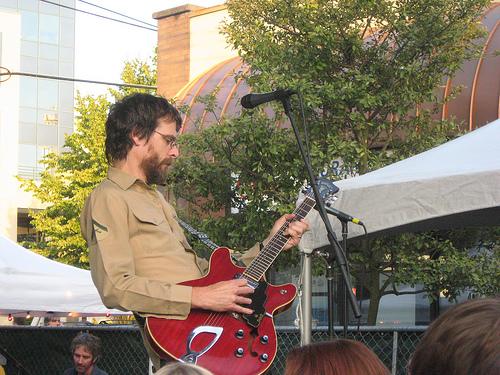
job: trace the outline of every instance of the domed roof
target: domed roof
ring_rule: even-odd
[[[482,18],[482,23],[486,30],[487,34],[482,52],[479,58],[466,61],[453,77],[446,80],[441,96],[445,98],[449,96],[454,87],[463,86],[462,90],[456,98],[442,105],[440,115],[441,119],[449,119],[454,118],[459,122],[463,122],[469,130],[482,126],[500,117],[500,56],[495,56],[495,51],[500,50],[500,3],[494,3],[487,9]],[[250,69],[238,56],[217,64],[187,84],[176,96],[178,105],[187,105],[190,109],[190,114],[184,115],[182,132],[193,132],[217,122],[217,118],[237,116],[241,113],[241,106],[238,100],[250,91],[249,85],[240,77]],[[200,102],[199,99],[214,93],[215,100],[213,113],[206,110],[206,105]]]
[[[445,98],[449,95],[453,87],[463,85],[463,89],[456,98],[443,105],[440,118],[445,119],[455,118],[467,124],[470,131],[500,118],[500,56],[495,56],[495,51],[500,50],[500,3],[495,3],[490,6],[484,14],[481,21],[487,32],[483,49],[479,58],[464,62],[454,78],[447,80],[444,92]]]
[[[192,132],[210,125],[217,122],[217,120],[227,116],[233,117],[238,116],[241,112],[241,107],[238,99],[250,91],[249,87],[242,77],[242,75],[248,72],[249,68],[239,57],[234,57],[220,63],[211,68],[187,84],[176,96],[178,106],[189,106],[189,113],[183,115],[183,122],[181,133]],[[200,101],[209,95],[214,95],[215,99],[215,106],[212,111],[207,111],[207,106]]]

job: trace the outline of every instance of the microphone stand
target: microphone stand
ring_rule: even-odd
[[[349,301],[355,317],[357,318],[361,317],[360,311],[353,293],[349,273],[348,275],[347,263],[339,243],[328,219],[324,203],[319,193],[317,185],[311,165],[306,154],[295,122],[292,115],[290,96],[289,95],[280,99],[284,109],[285,113],[289,119],[293,129],[296,138],[300,153],[301,153],[311,184],[310,184],[314,193],[316,203],[316,207],[325,226],[327,231],[327,237],[330,243],[327,261],[331,269],[334,261],[336,261],[339,267],[346,287],[345,290],[349,297]],[[333,321],[331,324],[331,329],[330,336],[333,337]]]
[[[341,320],[343,324],[343,337],[347,339],[348,317],[347,301],[347,297],[348,291],[347,286],[342,279],[340,283],[341,305],[342,309]],[[348,221],[344,219],[338,218],[341,223],[342,227],[342,246],[343,252],[347,260],[348,253],[347,250],[348,225]]]

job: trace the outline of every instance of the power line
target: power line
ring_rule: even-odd
[[[30,77],[51,79],[58,80],[77,82],[89,83],[106,85],[124,87],[135,88],[152,89],[156,90],[158,86],[143,85],[139,84],[135,84],[117,83],[101,81],[89,80],[79,79],[71,77],[66,77],[46,75],[38,74],[34,73],[16,72],[12,72],[8,69],[4,67],[0,67],[0,70],[3,69],[7,72],[5,73],[0,73],[0,77],[5,76],[9,76],[4,80],[0,79],[0,82],[4,82],[8,80],[12,76],[26,76]]]
[[[157,32],[158,30],[144,26],[124,21],[109,17],[82,10],[67,6],[66,5],[58,4],[48,0],[40,0],[40,1],[51,4],[57,6],[72,10],[90,15],[98,17],[117,22],[149,30]]]
[[[112,10],[95,4],[82,0],[77,0],[85,4],[104,10],[111,13],[116,14],[129,19],[142,23],[146,25],[151,26],[156,28],[157,26],[153,24],[148,23],[144,21],[134,18],[118,12]]]

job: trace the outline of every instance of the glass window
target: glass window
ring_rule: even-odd
[[[38,71],[40,74],[53,75],[57,75],[58,73],[58,61],[56,60],[39,59],[38,62]]]
[[[60,61],[69,62],[73,63],[74,61],[74,48],[70,47],[60,47],[59,52],[59,57]]]
[[[18,162],[20,166],[24,166],[35,167],[36,163],[36,145],[34,144],[19,144],[19,149]]]
[[[25,56],[36,57],[38,57],[38,45],[36,42],[26,41],[22,40],[24,41],[21,41],[21,54]]]
[[[62,17],[66,17],[72,19],[76,18],[75,17],[75,11],[74,11],[70,9],[61,7],[60,10],[60,16]],[[75,9],[75,5],[73,1],[73,5],[66,5],[71,7]],[[65,5],[63,0],[62,2],[61,0],[61,5]]]
[[[54,126],[46,125],[37,125],[37,144],[40,145],[54,146],[57,147],[58,138],[57,134],[58,132],[58,128]]]
[[[35,11],[36,13],[37,9],[38,1],[36,0],[19,0],[19,8],[21,9]]]
[[[73,130],[74,124],[74,116],[73,112],[60,112],[60,117],[59,122],[60,126],[64,127],[69,128],[72,130]]]
[[[60,109],[64,111],[72,112],[74,108],[74,90],[73,83],[68,82],[64,81],[60,81],[62,82],[59,82],[59,87]]]
[[[57,110],[58,102],[58,82],[55,80],[41,79],[39,80],[38,101],[38,107],[51,110]]]
[[[74,75],[74,65],[73,63],[65,62],[60,62],[59,65],[59,75],[65,77],[73,77]]]
[[[17,8],[17,0],[0,0],[0,7],[13,8]]]
[[[50,59],[57,60],[58,58],[59,53],[57,45],[42,43],[40,43],[40,57],[46,59]]]
[[[59,17],[52,15],[40,14],[40,42],[52,43],[53,44],[58,44],[59,38]]]
[[[52,4],[40,1],[39,2],[39,12],[41,13],[55,15],[59,15],[59,11],[60,7],[57,5]],[[56,2],[57,4],[57,0],[52,2]]]
[[[38,41],[38,16],[36,13],[28,11],[21,11],[21,31],[22,39],[33,41]]]
[[[60,19],[61,29],[61,36],[60,45],[68,47],[72,47],[74,46],[75,34],[75,21],[71,19],[66,18],[62,18]]]
[[[35,144],[36,142],[36,125],[33,123],[25,123],[21,122],[19,128],[19,142],[25,144]]]
[[[20,77],[20,105],[24,107],[32,107],[37,108],[37,79],[32,77]]]
[[[32,123],[36,123],[36,120],[37,112],[35,108],[24,107],[20,107],[19,116],[19,118],[21,122]]]
[[[75,5],[75,0],[60,0],[60,4],[63,5],[67,5],[65,6],[73,7],[74,9]]]
[[[59,122],[58,119],[58,113],[55,111],[43,110],[39,110],[38,113],[38,119],[37,123],[40,124],[48,125],[53,126],[57,126]]]
[[[36,57],[34,57],[22,56],[20,63],[20,65],[21,71],[31,73],[37,73],[38,69],[38,62]]]

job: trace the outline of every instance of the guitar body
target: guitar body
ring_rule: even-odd
[[[186,320],[179,320],[150,317],[146,318],[145,331],[151,345],[161,358],[168,358],[196,364],[211,371],[216,375],[250,375],[261,374],[269,368],[276,355],[277,341],[273,318],[274,313],[279,312],[289,307],[296,295],[296,287],[292,284],[275,286],[261,280],[254,285],[255,291],[251,297],[253,301],[251,307],[255,313],[251,315],[243,315],[227,312],[221,313],[197,309],[192,309]],[[237,266],[232,262],[229,249],[221,247],[214,251],[210,259],[209,273],[202,278],[181,283],[188,286],[197,287],[207,286],[222,281],[240,278],[245,269]]]

